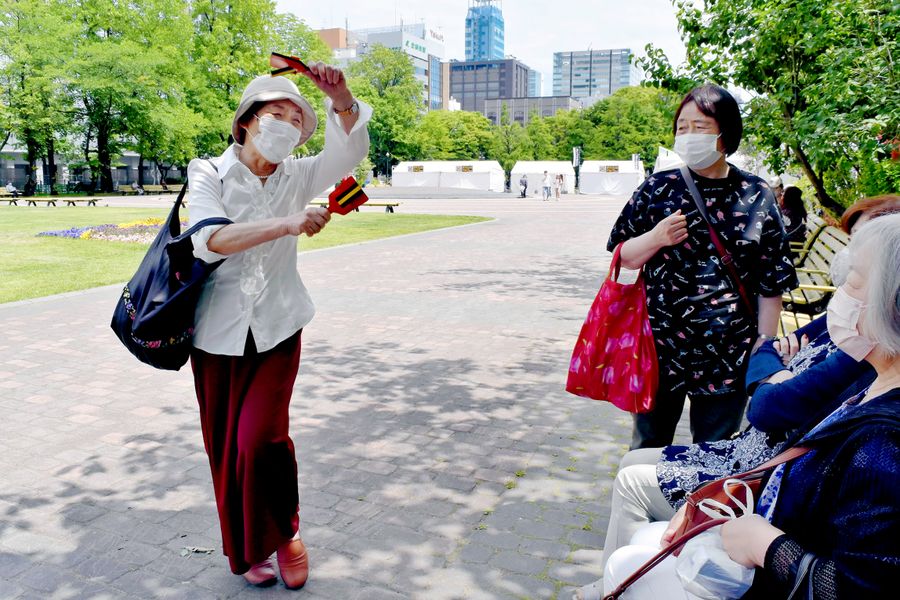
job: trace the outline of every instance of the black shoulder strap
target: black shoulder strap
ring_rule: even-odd
[[[707,226],[711,239],[728,274],[731,279],[751,316],[756,316],[756,309],[735,267],[733,257],[724,245],[719,236],[710,222],[704,201],[687,167],[682,165],[680,172],[699,211]]]

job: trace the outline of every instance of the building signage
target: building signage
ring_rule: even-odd
[[[403,51],[412,56],[425,60],[427,60],[428,52],[426,46],[422,43],[406,38],[403,43]]]
[[[469,173],[473,172],[473,165],[460,165],[456,167],[457,172]]]

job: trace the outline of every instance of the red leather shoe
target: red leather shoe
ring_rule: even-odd
[[[274,585],[277,581],[276,573],[270,558],[260,563],[253,565],[243,576],[248,583],[257,587],[268,587]]]
[[[286,587],[290,589],[298,589],[304,586],[307,581],[309,572],[307,551],[302,541],[298,538],[290,541],[278,548],[277,553],[278,564],[282,579]]]

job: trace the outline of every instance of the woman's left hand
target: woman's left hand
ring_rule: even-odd
[[[724,549],[732,560],[748,568],[760,567],[764,566],[766,552],[773,541],[784,533],[772,525],[760,515],[750,514],[728,521],[722,525],[721,533]]]
[[[307,65],[310,70],[303,73],[307,77],[338,106],[344,107],[345,102],[348,106],[354,100],[348,88],[345,76],[341,69],[321,62],[315,62]]]

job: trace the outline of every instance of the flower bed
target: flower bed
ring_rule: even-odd
[[[106,224],[81,227],[75,227],[63,230],[47,231],[36,234],[40,236],[112,241],[149,244],[155,237],[165,220],[158,218],[150,218],[118,224]],[[183,220],[182,227],[187,224]]]

